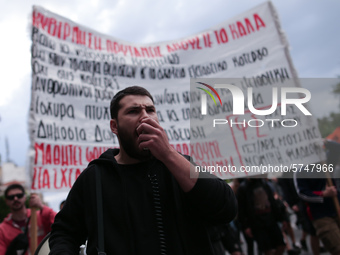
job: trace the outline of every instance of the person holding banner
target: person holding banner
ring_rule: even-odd
[[[24,187],[19,184],[12,184],[5,189],[5,197],[6,203],[10,209],[10,213],[0,225],[0,255],[15,254],[28,254],[24,251],[28,250],[29,243],[28,230],[31,226],[30,222],[31,210],[25,207],[26,196]],[[54,220],[56,213],[50,208],[44,205],[43,204],[40,198],[37,194],[31,194],[29,201],[30,208],[38,208],[39,210],[37,214],[37,234],[38,242],[41,242],[45,235],[51,231],[51,226]],[[25,252],[23,253],[17,253],[17,251]]]
[[[56,216],[49,241],[51,255],[62,254],[75,254],[79,251],[79,247],[88,238],[87,254],[140,254],[157,255],[162,254],[191,255],[196,254],[213,255],[208,229],[214,225],[220,225],[229,222],[236,216],[237,210],[236,199],[232,190],[226,182],[210,174],[195,172],[189,157],[180,154],[170,145],[166,134],[159,123],[153,99],[149,92],[142,87],[134,86],[118,92],[113,98],[110,105],[111,117],[110,126],[113,133],[117,135],[121,149],[110,149],[105,152],[97,159],[91,162],[78,178],[71,189],[63,208]]]

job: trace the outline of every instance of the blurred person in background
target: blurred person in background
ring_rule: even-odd
[[[336,186],[335,180],[331,178],[332,185],[328,185],[325,178],[310,178],[310,171],[305,170],[308,172],[297,172],[295,176],[296,189],[301,199],[305,201],[307,206],[307,213],[310,220],[311,220],[316,231],[316,235],[319,237],[327,251],[334,255],[340,255],[340,221],[334,201],[334,197],[338,202],[340,198],[340,194]]]
[[[7,206],[11,209],[8,215],[0,225],[0,255],[15,254],[22,254],[28,250],[30,237],[29,234],[31,209],[25,207],[26,197],[25,190],[23,186],[19,184],[12,184],[6,188],[5,193],[4,193]],[[29,201],[29,205],[32,209],[34,207],[40,209],[37,213],[37,233],[38,243],[40,243],[43,239],[51,230],[51,226],[54,221],[54,218],[56,214],[52,209],[43,204],[38,194],[31,194]],[[22,253],[16,253],[20,251]]]
[[[285,244],[281,230],[278,225],[278,221],[284,221],[284,216],[278,207],[271,189],[264,178],[249,178],[242,182],[237,193],[237,197],[239,204],[238,218],[243,229],[245,235],[255,240],[260,250],[266,255],[272,254],[281,255],[285,250]],[[283,224],[287,224],[287,222],[283,222]]]

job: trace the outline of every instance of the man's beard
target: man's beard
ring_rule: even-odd
[[[13,204],[13,206],[11,208],[12,211],[20,211],[24,205],[24,204],[20,202],[15,202],[18,204]]]
[[[151,158],[152,156],[149,150],[145,150],[139,149],[138,145],[136,144],[137,134],[136,135],[136,136],[130,134],[125,130],[127,129],[120,128],[118,123],[117,122],[117,127],[118,137],[120,141],[120,145],[128,155],[129,156],[136,159],[142,160],[146,160]]]

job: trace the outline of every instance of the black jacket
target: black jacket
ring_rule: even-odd
[[[129,180],[125,178],[120,167],[113,156],[118,155],[118,150],[109,149],[96,160],[92,161],[77,179],[70,192],[63,208],[56,216],[49,241],[52,255],[59,254],[78,254],[79,247],[88,238],[87,254],[97,254],[97,224],[95,178],[95,171],[101,171],[105,246],[105,252],[109,255],[137,254],[132,240],[143,237],[135,236],[136,232],[131,226],[129,216],[128,197],[126,187]],[[237,210],[236,200],[232,190],[224,181],[210,175],[205,178],[199,178],[192,190],[187,193],[183,192],[172,175],[160,161],[154,160],[152,167],[165,174],[165,177],[173,187],[169,192],[173,192],[175,218],[179,229],[178,233],[182,247],[187,255],[207,255],[212,254],[210,241],[207,230],[211,225],[218,225],[229,222],[235,217]],[[142,255],[142,251],[137,251]]]

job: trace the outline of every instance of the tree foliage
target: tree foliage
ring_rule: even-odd
[[[7,205],[6,206],[5,198],[4,196],[0,196],[0,222],[4,221],[3,220],[7,215],[10,211]]]
[[[320,132],[323,138],[327,136],[333,132],[339,125],[340,127],[340,113],[336,113],[332,112],[329,116],[321,118],[318,119],[318,124]]]
[[[333,88],[333,92],[334,94],[339,96],[340,94],[340,83],[337,83]]]
[[[340,127],[340,101],[339,103],[339,112],[335,113],[336,112],[331,112],[329,116],[321,118],[318,119],[318,121],[319,129],[323,138],[327,136],[333,132],[339,125]],[[338,83],[333,87],[333,91],[332,91],[334,95],[339,97],[340,99],[340,83]]]

